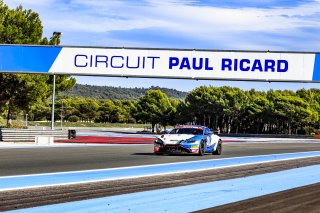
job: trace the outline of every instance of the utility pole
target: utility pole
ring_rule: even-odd
[[[51,130],[54,130],[54,118],[55,102],[55,92],[56,76],[57,75],[53,74],[53,86],[52,101],[52,105],[51,126]],[[58,38],[59,40],[62,34],[61,32],[53,32],[53,38],[55,42],[55,46],[59,45],[58,44]]]
[[[63,122],[63,101],[61,98],[61,116],[60,114],[61,120],[61,130],[62,128],[63,124],[62,126]]]
[[[26,123],[25,124],[27,128],[28,126],[28,114],[26,114],[25,117],[25,121]]]

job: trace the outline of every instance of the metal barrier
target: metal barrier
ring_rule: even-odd
[[[63,139],[67,139],[68,137],[68,130],[43,130],[23,129],[11,129],[4,128],[0,129],[0,141],[7,142],[35,142],[35,137],[38,136],[50,136],[56,138]]]

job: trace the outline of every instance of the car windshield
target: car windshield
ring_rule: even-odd
[[[173,129],[170,133],[171,134],[186,134],[201,135],[203,134],[203,130],[202,129],[190,128],[175,128],[177,129]]]

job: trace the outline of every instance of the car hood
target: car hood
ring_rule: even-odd
[[[159,138],[166,144],[176,144],[180,142],[181,140],[185,140],[195,137],[195,135],[189,134],[166,134],[168,135],[164,135]]]

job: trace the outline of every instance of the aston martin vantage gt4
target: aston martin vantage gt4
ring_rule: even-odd
[[[222,151],[222,142],[221,138],[213,133],[208,127],[195,125],[180,125],[182,126],[177,126],[173,129],[167,134],[164,134],[156,138],[154,145],[154,153],[157,154],[173,153],[175,154],[179,153],[190,154],[196,154],[201,156],[206,153],[210,153],[216,155],[221,155]]]

